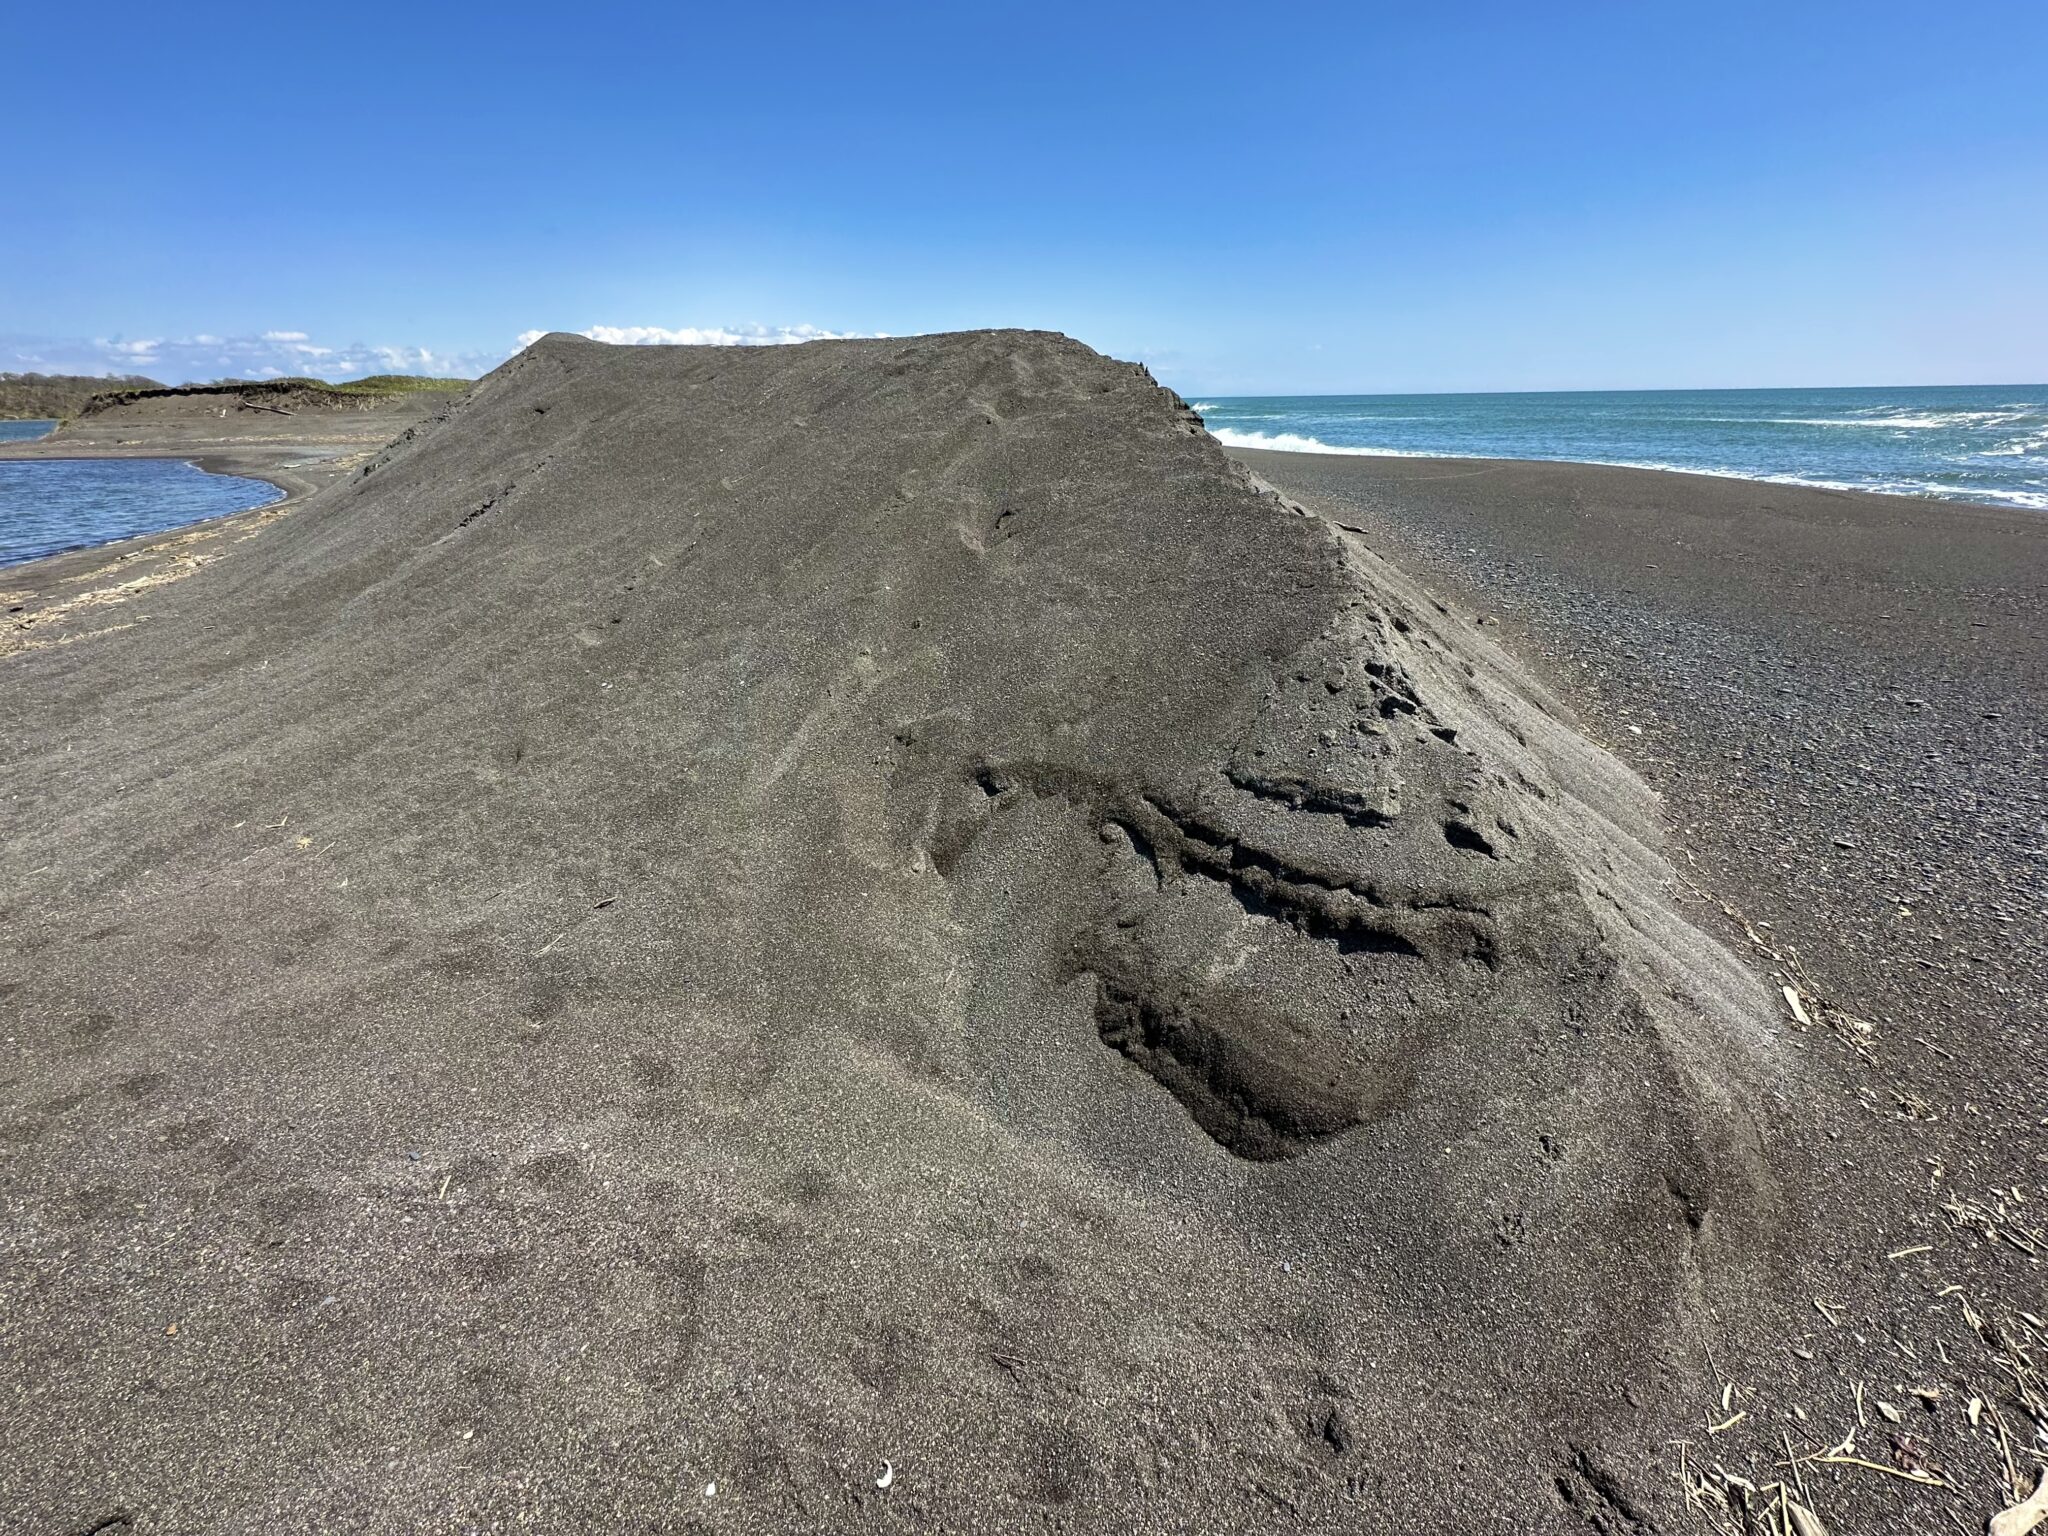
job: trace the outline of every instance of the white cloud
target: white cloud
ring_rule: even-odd
[[[476,377],[496,366],[509,354],[503,351],[450,353],[417,346],[353,343],[338,346],[315,343],[305,331],[271,331],[233,336],[202,332],[180,337],[83,339],[0,334],[0,369],[100,376],[140,372],[172,384],[229,377],[248,379],[303,375],[336,382],[375,373],[414,373],[445,377]]]
[[[757,325],[734,328],[712,327],[607,326],[596,325],[574,333],[605,343],[617,345],[670,345],[737,346],[795,344],[816,340],[847,339],[863,336],[880,336],[887,333],[836,332],[808,325],[770,327]],[[519,346],[524,348],[548,333],[531,329],[518,335]]]
[[[141,373],[168,383],[306,376],[333,382],[384,372],[471,378],[481,376],[545,333],[535,330],[521,333],[515,349],[449,353],[418,345],[316,342],[308,331],[275,329],[237,335],[202,332],[176,337],[82,339],[0,334],[0,369],[100,376]],[[730,346],[781,345],[870,334],[833,331],[810,325],[710,327],[615,326],[597,325],[577,333],[608,344]]]

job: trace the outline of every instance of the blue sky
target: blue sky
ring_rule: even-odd
[[[2048,5],[1470,3],[1457,7],[1094,4],[857,6],[116,5],[24,8],[4,24],[7,119],[20,127],[0,189],[0,368],[136,370],[170,379],[256,372],[480,371],[543,328],[768,337],[794,330],[892,334],[993,325],[1055,327],[1201,394],[2044,381],[2048,367]]]

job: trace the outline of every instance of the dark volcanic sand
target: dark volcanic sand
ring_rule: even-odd
[[[1858,1098],[1866,1067],[1828,1033],[1795,1031],[1759,976],[1678,913],[1649,794],[1488,641],[1346,533],[1251,484],[1143,372],[1041,332],[755,349],[616,349],[550,336],[349,479],[205,546],[16,571],[34,643],[1,657],[0,854],[0,1195],[6,1214],[0,1521],[22,1530],[1649,1531],[1684,1527],[1683,1464],[1774,1480],[1780,1435],[1826,1450],[1857,1420],[1849,1382],[1870,1384],[1865,1458],[1938,1461],[1957,1493],[1818,1463],[1800,1476],[1836,1531],[1907,1528],[1942,1502],[1980,1518],[2001,1476],[1957,1404],[1989,1398],[2027,1455],[2028,1325],[2013,1319],[2012,1244],[1949,1225],[1912,1154],[1917,1128]],[[1967,1284],[2016,1378],[1963,1325],[1942,1281]],[[1865,1180],[1857,1165],[1897,1156],[1921,1180]]]
[[[1665,794],[1678,859],[1696,888],[1681,893],[1688,911],[1752,954],[1777,983],[1797,977],[1744,934],[1743,919],[1849,1016],[1876,1024],[1864,1067],[1843,1051],[1843,1083],[1874,1115],[1831,1126],[1807,1179],[1833,1182],[1875,1221],[1905,1219],[1919,1191],[1923,1205],[2017,1187],[2027,1202],[2005,1202],[2023,1245],[2048,1228],[2048,924],[2048,518],[2039,513],[1602,466],[1232,452],[1258,474],[1343,524],[1455,602],[1463,616],[1534,664],[1587,728]],[[1982,1286],[2038,1314],[2048,1293],[2039,1264],[2004,1238]],[[1927,1277],[1926,1291],[1972,1278],[1946,1263]]]
[[[1684,844],[1702,860],[1701,882],[1780,933],[1843,1006],[1897,1034],[1899,1065],[1941,1076],[1960,1071],[1970,1097],[2011,1126],[2037,1126],[2045,1106],[2040,1085],[2012,1065],[2042,1060],[2048,986],[2048,758],[2048,515],[1598,466],[1243,453],[1259,475],[1364,530],[1374,545],[1493,623],[1575,704],[1582,724],[1664,792]],[[1910,1038],[1968,1046],[1967,1061],[1945,1067]]]

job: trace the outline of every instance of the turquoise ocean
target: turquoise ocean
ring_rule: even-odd
[[[1191,398],[1214,435],[1226,445],[1311,452],[1532,459],[1624,465],[1836,488],[1894,493],[2048,511],[2048,385],[1766,390]]]

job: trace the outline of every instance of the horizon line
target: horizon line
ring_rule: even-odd
[[[1898,383],[1835,385],[1743,385],[1598,387],[1523,389],[1327,390],[1289,392],[1230,393],[1214,390],[1196,390],[1191,393],[1220,400],[1340,398],[1437,398],[1465,396],[1718,393],[1763,393],[1767,392],[1935,389],[2016,389],[2048,391],[2048,381],[2007,381],[1993,380],[1962,383]]]

